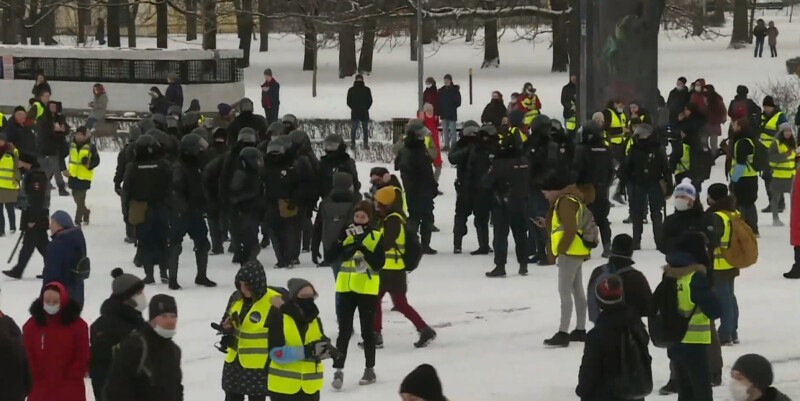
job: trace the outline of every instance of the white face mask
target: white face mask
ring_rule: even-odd
[[[430,88],[434,85],[429,83],[425,85],[428,87],[426,88]]]
[[[690,205],[689,206],[690,201],[686,199],[680,198],[675,198],[674,203],[676,210],[681,211],[685,211],[689,209]]]
[[[54,315],[58,313],[60,309],[60,304],[51,305],[49,304],[45,304],[44,303],[43,308],[47,314],[52,315]]]
[[[157,325],[154,327],[154,331],[160,336],[166,339],[169,339],[175,336],[177,330],[173,329],[166,329]]]
[[[134,306],[137,311],[142,312],[147,308],[147,300],[146,296],[142,293],[140,293],[135,295],[132,299],[132,300],[135,304]]]
[[[624,112],[624,108],[623,107],[620,107],[616,108],[616,110],[618,113],[622,113]]]
[[[702,87],[700,86],[695,86],[695,91],[700,92],[702,91]]]
[[[748,389],[747,385],[737,380],[733,379],[729,384],[729,388],[733,401],[747,401],[749,398]]]

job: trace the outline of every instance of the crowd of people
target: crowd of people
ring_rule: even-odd
[[[113,185],[120,199],[125,241],[136,247],[131,263],[143,269],[144,279],[114,268],[112,292],[91,328],[80,317],[88,261],[82,229],[91,219],[85,200],[101,158],[92,141],[93,126],[103,121],[108,99],[102,84],[94,84],[89,121],[72,130],[44,77],[37,81],[29,110],[19,106],[0,131],[0,194],[13,232],[16,206],[21,210],[22,248],[16,266],[4,274],[19,280],[35,249],[44,256],[43,287],[21,332],[0,329],[0,335],[20,342],[14,358],[20,365],[13,399],[84,401],[83,376],[89,374],[96,400],[182,400],[180,348],[171,340],[177,328],[177,304],[173,297],[159,293],[148,300],[143,293],[158,280],[179,291],[178,273],[184,236],[192,238],[198,287],[216,287],[208,277],[209,255],[232,254],[232,262],[240,265],[234,290],[216,327],[225,359],[221,383],[227,400],[318,400],[324,383],[322,360],[333,359],[333,389],[345,387],[344,370],[357,311],[366,363],[358,385],[376,383],[376,350],[383,347],[381,300],[388,292],[394,305],[418,330],[415,348],[427,347],[438,335],[409,303],[407,275],[433,254],[434,206],[441,191],[439,179],[445,156],[456,171],[452,252],[460,255],[470,214],[479,246],[470,255],[494,255],[489,278],[507,277],[509,231],[514,239],[517,273],[526,276],[530,265],[557,265],[561,307],[557,333],[543,341],[550,348],[586,343],[576,394],[583,400],[640,399],[653,390],[648,343],[668,349],[672,374],[661,394],[678,393],[681,400],[712,401],[712,386],[722,384],[722,347],[740,344],[734,279],[757,260],[759,175],[768,188],[773,225],[780,226],[785,193],[792,193],[792,205],[800,203],[795,180],[796,134],[772,97],[766,95],[759,108],[742,85],[727,109],[712,85],[699,78],[689,87],[681,77],[663,105],[663,113],[652,114],[637,102],[616,98],[579,125],[575,110],[578,80],[573,75],[561,94],[564,123],[540,113],[541,102],[530,82],[505,105],[501,92],[495,92],[480,119],[463,121],[458,129],[459,88],[448,73],[440,89],[430,77],[423,110],[406,125],[403,137],[394,145],[394,164],[371,169],[364,193],[355,164],[342,135],[327,135],[319,158],[300,122],[292,113],[278,118],[280,86],[267,68],[261,98],[266,117],[257,115],[251,98],[218,105],[215,116],[203,116],[195,99],[185,111],[179,78],[171,74],[165,96],[156,86],[150,90],[152,115],[135,124],[118,156]],[[285,287],[268,287],[259,254],[271,246],[278,270],[300,266],[299,254],[309,252],[315,265],[333,269],[338,337],[332,341],[321,325],[315,283],[293,277]],[[760,356],[745,356],[733,366],[731,388],[735,401],[787,399],[773,388],[770,364]],[[634,252],[643,248],[644,225],[652,227],[655,248],[666,256],[664,276],[654,291],[633,262]],[[404,400],[444,401],[434,368],[424,364],[408,376],[399,390]],[[359,75],[347,98],[352,114],[351,146],[360,125],[366,147],[371,94]],[[68,177],[58,191],[75,199],[76,214],[49,210],[52,177]],[[612,233],[608,214],[613,203],[628,204],[632,235]],[[800,278],[800,214],[791,221],[795,263],[785,278]],[[716,160],[724,155],[729,182],[704,185]],[[588,289],[584,287],[582,267],[595,251],[608,261],[591,273]],[[732,122],[726,141],[716,141],[729,117]],[[674,198],[675,212],[667,214],[666,199]],[[587,317],[595,327],[587,333]]]

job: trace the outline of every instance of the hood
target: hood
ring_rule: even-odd
[[[197,99],[192,99],[190,103],[188,110],[187,108],[187,113],[190,112],[199,112],[201,108],[200,105],[199,100]]]
[[[260,299],[267,293],[267,278],[263,266],[257,262],[248,262],[240,268],[236,275],[237,290],[240,282],[245,282],[253,293],[255,299]]]
[[[100,311],[101,316],[120,319],[133,324],[145,323],[144,319],[139,311],[135,309],[135,307],[127,303],[119,297],[113,295],[105,300],[101,306]]]
[[[54,241],[63,241],[68,243],[72,245],[79,246],[83,247],[85,243],[85,239],[84,235],[82,231],[79,227],[74,227],[61,230],[52,236]]]
[[[153,86],[153,87],[150,88],[150,92],[154,93],[158,97],[162,97],[163,95],[158,87]]]
[[[678,279],[695,272],[705,274],[708,272],[705,266],[698,264],[693,264],[686,266],[680,267],[676,267],[667,265],[663,267],[664,273],[667,277]]]
[[[353,88],[362,88],[366,86],[364,81],[354,81],[353,86]]]
[[[69,325],[79,319],[82,311],[82,306],[76,301],[70,298],[66,288],[60,283],[56,282],[52,282],[47,284],[43,287],[39,297],[31,304],[29,311],[32,317],[38,326],[46,326],[48,322],[48,316],[43,307],[43,303],[42,294],[45,288],[54,287],[59,291],[61,299],[60,302],[61,308],[56,316],[60,318],[62,324]]]

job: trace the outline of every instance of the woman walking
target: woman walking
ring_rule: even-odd
[[[796,155],[795,151],[796,147],[796,143],[792,125],[787,122],[780,125],[780,131],[769,150],[769,160],[772,179],[769,184],[770,198],[770,204],[773,217],[773,226],[781,227],[785,224],[780,220],[779,213],[779,206],[783,201],[785,193],[791,193],[794,179],[796,172]]]

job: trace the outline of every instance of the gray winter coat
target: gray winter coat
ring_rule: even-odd
[[[793,179],[782,179],[773,177],[770,183],[769,190],[774,193],[789,193],[792,191]],[[772,163],[780,163],[786,161],[786,155],[779,152],[778,145],[779,147],[779,140],[774,140],[769,150],[769,161]]]
[[[108,104],[108,98],[106,93],[102,93],[94,96],[94,106],[90,112],[89,117],[100,121],[104,120],[105,116],[107,112]]]

